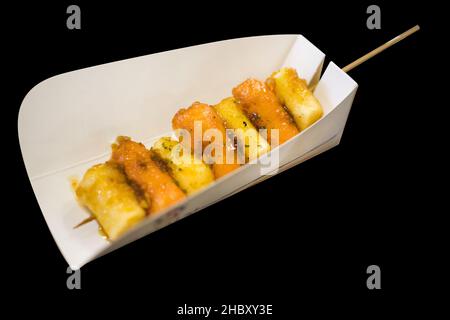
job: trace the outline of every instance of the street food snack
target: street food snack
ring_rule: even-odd
[[[76,189],[76,194],[81,204],[87,207],[100,224],[105,234],[111,239],[115,239],[139,222],[143,220],[146,215],[145,208],[147,205],[143,199],[140,199],[133,189],[128,183],[125,175],[121,169],[116,165],[110,162],[93,166],[86,172]]]
[[[149,150],[142,143],[136,142],[127,137],[118,137],[112,148],[112,154],[109,161],[92,167],[85,174],[75,191],[79,202],[89,210],[109,239],[114,240],[148,216],[156,215],[187,197],[199,191],[236,170],[242,165],[259,157],[292,138],[322,117],[323,113],[322,107],[307,86],[305,81],[299,78],[296,71],[290,68],[284,68],[272,74],[265,82],[254,79],[247,79],[232,90],[233,97],[226,98],[215,105],[197,102],[186,108],[180,109],[172,118],[172,128],[178,133],[177,138],[165,137],[158,139]]]

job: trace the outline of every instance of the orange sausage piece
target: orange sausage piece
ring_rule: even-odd
[[[111,160],[119,165],[123,168],[128,179],[142,190],[144,196],[150,205],[148,211],[150,214],[155,213],[168,207],[185,198],[183,191],[179,188],[168,174],[161,170],[157,164],[152,159],[151,151],[147,150],[143,144],[132,141],[128,138],[120,137],[114,145]]]
[[[271,142],[271,129],[279,129],[279,144],[283,143],[299,133],[299,131],[293,120],[280,103],[273,91],[270,90],[265,83],[254,79],[248,79],[232,90],[233,95],[240,103],[244,111],[258,129],[267,128],[267,139],[270,144]]]
[[[213,108],[206,104],[196,102],[186,109],[180,109],[175,115],[172,120],[172,125],[173,129],[185,129],[191,134],[191,148],[193,151],[194,145],[194,121],[201,121],[202,127],[202,134],[209,129],[218,129],[222,134],[224,146],[223,147],[224,163],[213,163],[213,171],[216,179],[225,175],[236,169],[240,166],[236,160],[236,155],[233,163],[229,164],[225,163],[226,156],[226,130],[222,120]],[[211,142],[206,140],[202,140],[202,145],[204,149]]]

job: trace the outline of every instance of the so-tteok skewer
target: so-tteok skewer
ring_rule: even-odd
[[[176,137],[164,137],[155,142],[149,150],[142,143],[136,142],[127,137],[118,137],[112,148],[111,158],[104,163],[91,167],[75,187],[75,193],[78,201],[89,210],[90,215],[73,228],[77,228],[95,219],[108,239],[114,240],[147,217],[157,215],[165,209],[193,194],[244,165],[254,160],[295,136],[320,119],[323,114],[322,106],[313,93],[318,81],[308,84],[291,68],[283,68],[275,72],[264,81],[250,78],[233,88],[232,95],[213,105],[199,102],[195,102],[187,108],[180,109],[174,116],[171,123]],[[347,72],[420,29],[415,26],[346,66],[342,70]]]

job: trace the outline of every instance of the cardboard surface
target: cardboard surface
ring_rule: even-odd
[[[126,135],[149,146],[157,138],[171,133],[171,119],[179,108],[189,106],[194,100],[214,104],[231,95],[232,88],[249,77],[264,79],[282,66],[289,66],[297,69],[301,77],[309,81],[315,78],[323,66],[324,54],[301,35],[276,35],[235,39],[169,51],[111,63],[62,74],[43,81],[31,90],[24,99],[20,109],[18,125],[20,145],[28,175],[45,219],[58,246],[72,269],[77,269],[92,260],[203,208],[225,198],[270,176],[261,176],[261,167],[259,163],[247,165],[173,207],[157,217],[148,219],[115,242],[108,242],[99,236],[97,223],[90,223],[78,229],[72,228],[89,215],[76,201],[69,180],[74,177],[80,178],[90,166],[108,160],[110,153],[110,145],[118,135]],[[346,74],[334,64],[330,62],[314,93],[324,107],[324,117],[297,136],[278,148],[280,167],[276,172],[283,171],[316,155],[338,144],[358,85]]]

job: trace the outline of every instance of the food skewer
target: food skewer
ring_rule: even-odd
[[[156,143],[151,150],[147,150],[144,145],[134,142],[127,138],[119,138],[117,144],[113,145],[113,154],[109,162],[92,167],[87,173],[76,191],[79,200],[95,214],[80,222],[74,229],[94,220],[99,220],[100,225],[106,225],[108,238],[116,238],[144,218],[146,214],[154,214],[173,204],[217,179],[238,168],[238,163],[213,162],[211,169],[203,163],[197,167],[190,166],[189,162],[175,162],[171,154],[172,149],[177,147],[178,142],[166,138]],[[258,128],[281,130],[280,144],[296,135],[319,119],[323,113],[320,103],[313,95],[317,82],[308,87],[306,81],[298,77],[297,72],[291,68],[282,68],[267,79],[265,83],[254,79],[248,79],[233,89],[233,98],[226,99],[214,107],[197,102],[188,108],[179,110],[172,120],[173,129],[184,129],[193,134],[195,121],[206,122],[207,128],[217,129],[225,136],[225,127],[233,129],[257,129],[250,126],[251,122]],[[417,25],[349,64],[341,70],[347,72],[419,30],[421,28]],[[268,145],[259,151],[263,153],[271,149]],[[125,216],[116,215],[125,209]],[[168,171],[158,165],[161,160],[163,167],[168,167]],[[122,203],[121,198],[126,198],[126,206]],[[204,181],[195,181],[200,176]],[[230,106],[236,106],[233,110],[228,110]],[[245,150],[249,159],[249,151]],[[225,144],[223,150],[225,154]]]

